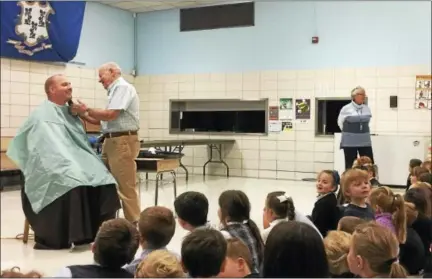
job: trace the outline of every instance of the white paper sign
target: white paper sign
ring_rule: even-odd
[[[281,132],[281,127],[282,129],[281,122],[282,121],[278,121],[272,120],[273,121],[269,121],[268,126],[268,132],[275,133]]]

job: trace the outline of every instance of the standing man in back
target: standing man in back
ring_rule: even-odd
[[[140,143],[138,138],[139,122],[139,98],[134,86],[127,82],[122,76],[120,67],[114,63],[106,63],[99,68],[99,81],[107,91],[108,99],[108,103],[105,109],[90,108],[83,103],[79,102],[73,105],[72,110],[80,115],[82,119],[96,125],[100,123],[102,132],[105,139],[102,150],[102,158],[117,181],[119,195],[122,201],[123,211],[126,219],[134,223],[138,223],[140,212],[140,202],[138,192],[136,186],[136,167],[135,158],[139,155]]]

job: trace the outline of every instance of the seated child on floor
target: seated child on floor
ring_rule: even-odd
[[[264,242],[265,243],[271,231],[278,223],[286,221],[296,221],[308,224],[310,226],[313,228],[322,236],[318,229],[309,218],[300,212],[296,210],[292,198],[287,196],[285,192],[278,191],[276,192],[272,192],[268,194],[265,203],[263,214],[263,224],[264,230],[261,234]]]
[[[423,173],[418,177],[418,181],[420,182],[424,182],[429,184],[432,185],[432,173],[428,172],[430,173]]]
[[[368,178],[367,172],[359,169],[351,169],[346,171],[342,180],[341,187],[342,193],[345,198],[350,203],[345,204],[340,207],[342,217],[349,216],[353,216],[368,220],[374,220],[375,218],[373,210],[370,206],[366,201],[368,199],[371,189]]]
[[[369,181],[372,187],[380,187],[381,185],[377,178],[376,167],[375,165],[366,165],[364,167],[368,174]]]
[[[432,260],[432,253],[431,249],[432,241],[432,217],[431,219],[432,211],[431,206],[432,200],[432,191],[427,184],[422,185],[416,184],[406,192],[404,197],[405,201],[414,204],[416,209],[418,213],[417,219],[412,223],[412,228],[417,232],[421,239],[423,244],[427,260],[429,259]]]
[[[247,245],[252,257],[253,267],[252,272],[258,272],[262,262],[264,248],[264,244],[260,234],[260,232],[255,222],[250,219],[250,213],[251,207],[250,202],[247,196],[244,192],[237,190],[227,190],[222,193],[219,198],[219,208],[218,215],[222,226],[221,231],[224,237],[227,239],[234,237],[239,239]]]
[[[2,269],[0,278],[42,278],[43,276],[39,273],[35,271],[33,271],[26,273],[21,273],[19,267],[13,267],[12,269],[8,270],[3,270]]]
[[[317,200],[312,211],[311,219],[320,232],[322,236],[326,236],[328,231],[335,230],[340,216],[339,210],[337,206],[337,200],[335,192],[337,191],[340,179],[337,171],[327,170],[323,170],[318,176],[316,185],[318,196]]]
[[[419,179],[423,174],[428,174],[429,172],[428,170],[424,168],[419,166],[414,168],[410,177],[411,184],[410,186],[417,183],[418,182],[420,182]]]
[[[351,168],[358,168],[367,165],[373,165],[372,159],[367,156],[359,156],[353,163],[353,167]]]
[[[215,277],[220,273],[225,271],[225,261],[227,249],[227,243],[224,237],[220,231],[212,229],[200,229],[198,230],[194,230],[185,237],[182,243],[181,250],[181,258],[184,271],[186,273],[193,278],[206,278]]]
[[[192,231],[198,228],[206,228],[211,227],[207,220],[208,211],[209,205],[208,200],[205,195],[199,192],[192,191],[188,191],[181,194],[175,199],[174,204],[175,211],[177,215],[179,225],[184,229],[188,231]]]
[[[377,178],[377,166],[373,164],[371,159],[370,158],[366,156],[362,156],[354,161],[353,168],[355,168],[363,170],[367,172],[368,173],[369,181],[372,187],[377,187],[381,186]]]
[[[139,245],[139,234],[135,226],[130,222],[122,218],[107,220],[102,224],[96,236],[95,241],[92,245],[94,264],[88,265],[75,265],[66,267],[55,277],[70,278],[133,278],[133,275],[121,267],[132,261]]]
[[[349,253],[347,258],[350,270],[350,272],[363,278],[407,278],[407,273],[404,267],[398,262],[399,250],[399,242],[396,237],[395,234],[386,228],[374,222],[358,225],[353,234]]]
[[[409,163],[409,173],[406,184],[406,189],[407,191],[412,184],[411,181],[411,177],[413,173],[414,168],[416,167],[420,167],[422,165],[422,161],[419,159],[411,159]]]
[[[370,221],[366,220],[365,220],[358,217],[351,216],[347,216],[345,217],[344,217],[339,220],[337,229],[338,231],[342,231],[347,233],[352,234],[357,226],[365,223]]]
[[[176,255],[166,250],[155,250],[148,255],[138,266],[135,274],[135,278],[181,278],[185,277],[180,261]]]
[[[282,222],[274,226],[268,237],[266,244],[262,269],[262,276],[265,278],[328,278],[329,274],[329,269],[323,241],[320,233],[309,225],[301,222],[293,221]]]
[[[248,248],[242,241],[236,238],[232,238],[227,240],[227,251],[225,263],[225,270],[218,275],[219,278],[258,278],[260,277],[258,273],[252,273],[251,271],[253,267],[252,258]]]
[[[426,256],[423,244],[421,239],[417,232],[412,228],[412,225],[418,217],[418,213],[416,209],[414,204],[405,202],[405,206],[407,217],[407,235],[405,243],[400,245],[400,253],[399,258],[400,262],[407,270],[410,275],[417,275],[424,269],[426,260]]]
[[[430,172],[432,172],[432,164],[431,160],[427,160],[423,162],[421,166],[426,169]]]
[[[384,186],[379,188],[375,188],[371,193],[369,199],[372,208],[375,212],[375,221],[391,230],[396,236],[400,244],[405,243],[406,239],[406,229],[407,231],[405,202],[403,198],[400,194],[394,194],[392,190],[388,187]]]
[[[350,271],[348,265],[347,258],[349,251],[351,243],[351,234],[347,233],[343,231],[329,231],[327,235],[324,239],[324,243],[327,259],[329,265],[330,277],[335,278],[353,278],[354,276]]]
[[[138,223],[140,239],[140,243],[142,250],[141,255],[124,268],[132,274],[134,274],[139,263],[147,257],[152,252],[156,250],[165,250],[172,238],[175,232],[175,227],[176,225],[173,213],[170,209],[162,206],[153,206],[147,208],[141,212]]]
[[[409,163],[409,174],[407,180],[407,189],[406,187],[407,191],[410,185],[411,187],[411,176],[415,167],[420,167],[422,165],[422,161],[419,159],[411,159]]]

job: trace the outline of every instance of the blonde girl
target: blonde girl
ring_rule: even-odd
[[[353,234],[349,253],[347,258],[350,271],[354,274],[364,278],[371,278],[375,277],[386,278],[407,278],[407,273],[404,267],[398,262],[399,250],[399,242],[394,234],[390,230],[383,226],[374,222],[363,224],[357,226]]]

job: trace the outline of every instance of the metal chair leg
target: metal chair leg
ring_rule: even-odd
[[[176,179],[176,173],[173,171],[171,171],[171,172],[173,179],[173,183],[174,195],[174,199],[176,199],[177,195]]]
[[[160,173],[157,173],[156,176],[156,181],[155,196],[155,206],[157,206],[158,202],[158,197],[159,185]]]

